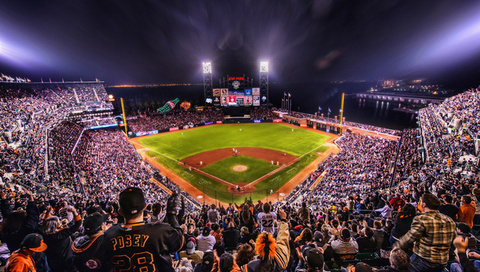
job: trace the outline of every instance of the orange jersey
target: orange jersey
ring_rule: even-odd
[[[34,272],[36,271],[35,267],[35,263],[32,257],[23,253],[18,250],[17,250],[10,256],[6,264],[5,268],[5,272]]]

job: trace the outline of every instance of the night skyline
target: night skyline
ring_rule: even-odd
[[[258,79],[258,64],[260,60],[270,60],[271,80],[282,83],[342,80],[360,80],[429,78],[433,80],[451,80],[474,86],[479,85],[480,60],[480,1],[345,1],[316,0],[310,1],[287,1],[280,4],[276,1],[162,1],[83,1],[67,0],[35,1],[20,0],[3,3],[0,10],[0,72],[16,76],[28,77],[35,81],[50,78],[56,80],[93,79],[98,78],[112,84],[201,83],[201,62],[208,60],[212,61],[214,78],[243,74]]]

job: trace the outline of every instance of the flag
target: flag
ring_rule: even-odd
[[[329,106],[328,111],[330,114],[331,112],[331,110]]]
[[[318,109],[320,111],[323,109],[319,106]]]

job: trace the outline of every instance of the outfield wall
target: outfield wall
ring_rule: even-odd
[[[256,123],[281,123],[283,119],[271,119],[263,120],[257,119],[259,120],[254,120],[250,119],[249,121],[241,119],[234,120],[232,119],[228,119],[230,120],[220,121],[214,121],[202,123],[194,124],[191,126],[187,125],[182,127],[173,127],[159,130],[145,131],[137,132],[133,135],[129,135],[133,138],[134,137],[138,137],[157,134],[167,132],[182,130],[198,127],[206,126],[216,124],[224,124],[241,123],[245,124]]]

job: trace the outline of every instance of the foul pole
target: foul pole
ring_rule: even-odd
[[[124,101],[122,97],[121,99],[121,103],[123,115],[123,120],[124,122],[125,132],[128,139],[128,132],[127,123],[125,111],[124,106]]]
[[[343,123],[343,117],[344,101],[345,93],[342,93],[341,107],[340,112],[340,125],[344,124]]]

